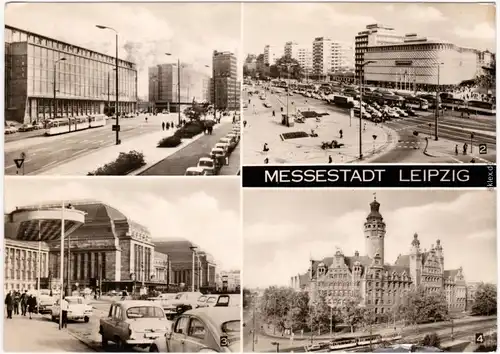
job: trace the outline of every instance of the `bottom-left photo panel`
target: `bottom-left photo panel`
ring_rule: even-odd
[[[240,179],[130,178],[83,178],[6,177],[4,183],[4,352],[87,352],[91,351],[184,352],[241,352],[241,306],[240,273],[242,262],[242,243],[240,213]]]

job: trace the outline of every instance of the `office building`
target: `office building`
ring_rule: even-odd
[[[283,49],[282,47],[276,46],[266,45],[264,48],[264,63],[269,66],[277,64],[276,63],[276,61],[284,55]]]
[[[177,64],[160,64],[149,68],[149,100],[157,111],[166,110],[172,112],[177,112],[179,99],[178,85],[179,83]],[[181,63],[180,78],[180,98],[181,106],[190,104],[194,101],[200,102],[208,100],[207,90],[209,79],[208,75],[196,69],[191,65]]]
[[[378,46],[386,44],[392,44],[401,43],[404,41],[404,37],[396,32],[393,28],[378,24],[366,25],[366,30],[359,32],[355,38],[355,72],[357,80],[364,75],[363,64],[366,60],[364,55],[368,47],[373,46]]]
[[[457,85],[466,80],[474,79],[481,70],[481,60],[485,56],[475,49],[460,47],[445,41],[420,37],[415,34],[408,34],[403,38],[403,42],[394,44],[376,45],[367,47],[364,56],[365,61],[374,61],[364,67],[364,79],[366,83],[386,87],[408,88],[411,90],[437,86],[439,81],[439,86]]]
[[[313,64],[313,55],[312,46],[310,45],[299,44],[295,42],[290,41],[285,43],[284,50],[284,54],[298,61],[298,62],[305,73],[308,74],[312,72]]]
[[[28,123],[59,117],[76,117],[107,113],[111,115],[115,110],[116,95],[115,66],[115,57],[103,54],[68,43],[9,26],[5,26],[4,36],[5,42],[5,104],[4,108],[5,120]],[[119,101],[118,111],[125,113],[136,111],[137,93],[137,70],[135,64],[121,59],[118,63],[119,88]]]
[[[212,81],[211,85],[212,89],[211,100],[215,105],[216,109],[221,110],[240,110],[240,91],[241,93],[240,82],[238,81],[237,58],[233,53],[225,51],[226,52],[213,51],[212,77]]]
[[[346,70],[353,67],[354,55],[352,46],[346,43],[335,41],[326,37],[316,37],[313,42],[313,69],[314,75],[320,78],[323,77],[327,77],[332,73],[342,70]]]

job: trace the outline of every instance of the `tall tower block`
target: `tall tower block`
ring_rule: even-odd
[[[366,246],[366,255],[373,259],[378,252],[382,265],[385,261],[384,254],[384,243],[386,231],[386,225],[384,221],[382,216],[379,211],[380,207],[380,203],[378,203],[375,195],[372,203],[370,203],[370,212],[366,219],[366,221],[364,224],[364,230]]]

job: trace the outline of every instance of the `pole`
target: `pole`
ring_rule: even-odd
[[[108,113],[109,115],[110,107],[110,73],[108,70],[108,76],[107,80],[108,78],[107,85],[107,97]]]
[[[289,102],[290,82],[290,65],[287,66],[288,81],[286,95],[286,116],[287,114],[286,122],[287,128],[289,125]]]
[[[363,108],[362,104],[363,86],[361,72],[360,73],[360,88],[359,103],[360,107],[359,126],[359,159],[361,160],[363,159],[362,146],[362,108]],[[364,65],[362,67],[364,70]]]
[[[195,251],[193,248],[192,259],[192,292],[195,292]]]
[[[71,258],[70,247],[70,237],[68,234],[67,251],[67,277],[66,292],[66,296],[71,296],[71,261],[70,256]]]
[[[333,309],[331,305],[330,306],[330,337],[332,336],[333,328]]]
[[[440,75],[440,64],[438,63],[437,81],[436,96],[435,118],[435,141],[438,141],[438,124],[439,104],[439,95]]]
[[[37,304],[37,308],[39,307],[40,299],[40,288],[41,268],[41,222],[39,219],[38,224],[38,265],[37,284],[37,295],[38,299]]]
[[[61,232],[60,253],[60,302],[61,304],[63,300],[64,280],[64,245],[65,227],[64,210],[65,206],[63,200],[62,204],[61,217]],[[63,329],[62,328],[62,316],[63,315],[59,316],[59,330]]]
[[[255,352],[255,338],[256,324],[256,320],[255,316],[256,314],[255,307],[255,303],[253,302],[253,323],[252,340],[252,352]]]
[[[119,102],[119,92],[118,71],[118,34],[116,31],[116,50],[115,67],[116,71],[115,75],[116,101],[115,107],[116,121],[116,145],[120,145],[119,132],[119,108],[118,110]]]
[[[177,63],[178,69],[178,121],[179,127],[181,124],[181,104],[180,100],[181,100],[180,88],[181,80],[180,82],[181,76],[180,76],[181,74],[180,59],[178,59],[178,65]]]
[[[57,113],[56,96],[56,65],[57,61],[55,61],[53,67],[53,106],[53,118],[56,118],[57,116],[56,111]]]

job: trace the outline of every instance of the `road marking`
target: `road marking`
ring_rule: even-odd
[[[478,159],[486,163],[487,163],[491,164],[492,162],[478,156],[472,155],[471,155],[474,159]]]

